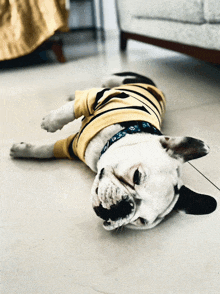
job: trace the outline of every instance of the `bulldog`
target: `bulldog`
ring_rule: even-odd
[[[173,137],[161,135],[161,125],[165,110],[165,95],[159,90],[151,79],[132,72],[116,73],[105,80],[102,88],[95,88],[88,90],[75,92],[75,99],[69,102],[57,110],[52,111],[43,118],[41,127],[49,132],[54,132],[75,119],[82,117],[82,124],[79,132],[53,144],[38,146],[25,143],[13,144],[9,154],[14,158],[68,158],[72,160],[79,158],[96,174],[91,191],[93,208],[96,214],[104,220],[103,226],[107,230],[113,230],[124,226],[133,229],[149,229],[155,227],[173,210],[182,211],[186,213],[198,215],[211,213],[216,209],[217,203],[213,197],[196,193],[183,185],[181,178],[181,171],[183,163],[207,155],[210,149],[203,141],[190,137]]]

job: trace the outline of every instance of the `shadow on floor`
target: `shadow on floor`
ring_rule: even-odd
[[[66,58],[67,62],[71,60],[88,57],[89,56],[97,55],[99,53],[98,46],[99,38],[94,35],[94,32],[72,31],[74,32],[63,33],[59,35],[63,43],[63,51]],[[5,70],[3,71],[18,68],[38,66],[44,64],[48,64],[57,63],[55,55],[51,50],[44,50],[38,49],[33,52],[25,56],[10,60],[0,61],[0,71]]]

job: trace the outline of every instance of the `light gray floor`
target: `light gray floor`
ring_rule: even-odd
[[[167,96],[167,110],[163,131],[167,135],[185,135],[198,137],[206,141],[211,148],[211,153],[207,156],[192,162],[193,167],[186,163],[183,176],[185,184],[196,191],[212,195],[219,201],[220,173],[220,141],[219,137],[220,121],[220,68],[215,67],[188,57],[147,45],[130,42],[127,54],[119,55],[117,39],[106,43],[105,50],[99,49],[99,54],[76,59],[71,57],[74,51],[73,47],[65,50],[69,61],[65,64],[54,63],[25,68],[5,70],[0,70],[1,136],[1,261],[1,294],[93,294],[97,293],[116,294],[136,294],[143,293],[164,294],[201,293],[216,294],[220,292],[220,225],[219,208],[212,214],[204,216],[194,216],[175,214],[157,227],[148,231],[132,231],[127,229],[120,232],[107,232],[102,227],[102,221],[95,216],[90,204],[90,189],[94,175],[83,163],[63,160],[51,161],[12,160],[9,156],[9,150],[12,143],[20,141],[38,143],[52,142],[68,135],[77,129],[78,122],[71,124],[54,134],[49,134],[40,128],[41,118],[49,111],[62,105],[75,90],[100,86],[99,79],[110,72],[130,70],[138,72],[152,78]]]

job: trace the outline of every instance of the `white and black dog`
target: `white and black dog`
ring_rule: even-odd
[[[163,136],[160,131],[161,122],[165,109],[165,98],[163,94],[149,78],[130,72],[115,74],[106,79],[102,88],[75,92],[75,99],[57,110],[50,112],[43,120],[41,127],[50,132],[54,132],[75,119],[82,116],[82,125],[78,133],[64,140],[59,141],[54,144],[39,146],[23,143],[13,144],[10,155],[14,158],[68,158],[73,159],[77,157],[86,163],[91,169],[97,173],[92,188],[92,205],[97,215],[104,220],[104,229],[111,230],[124,226],[134,229],[150,229],[158,224],[173,210],[182,210],[190,214],[207,214],[212,212],[216,209],[217,203],[213,197],[196,193],[184,186],[181,179],[181,168],[183,163],[206,155],[210,149],[203,141],[189,137],[175,137]]]

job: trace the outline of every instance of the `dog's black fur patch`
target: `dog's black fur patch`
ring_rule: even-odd
[[[129,215],[133,211],[134,207],[133,202],[132,202],[127,199],[124,199],[122,200],[116,204],[112,205],[110,209],[107,209],[102,206],[102,204],[101,203],[98,207],[94,207],[94,210],[97,215],[98,216],[104,220],[108,221],[110,219],[113,221],[115,221],[122,218],[122,219]]]
[[[212,197],[207,195],[199,194],[195,192],[184,186],[182,186],[179,191],[180,196],[174,208],[174,210],[178,210],[183,211],[188,214],[198,215],[209,214],[216,210],[217,204],[216,200]]]
[[[155,86],[156,87],[155,83],[150,79],[146,77],[136,73],[130,72],[123,72],[121,73],[115,73],[114,75],[122,77],[125,77],[124,82],[123,80],[123,84],[138,83],[144,83]],[[130,76],[129,78],[125,78],[127,77],[125,76]],[[130,78],[131,77],[133,78]]]

